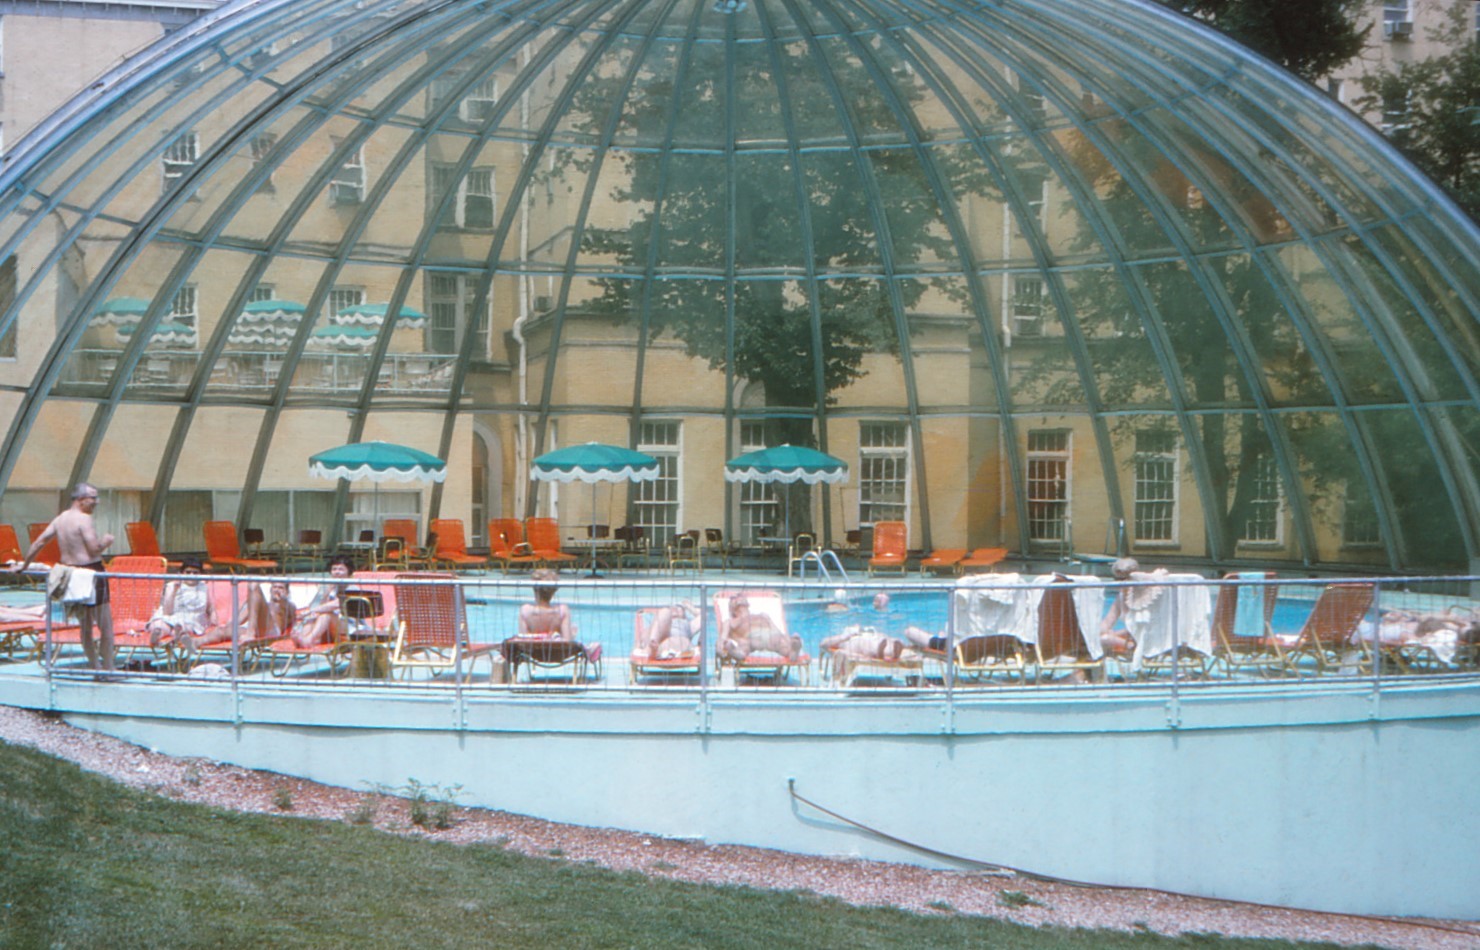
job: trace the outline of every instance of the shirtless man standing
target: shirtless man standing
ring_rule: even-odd
[[[115,540],[111,533],[98,538],[92,514],[98,504],[99,492],[92,484],[80,483],[73,489],[71,505],[53,519],[27,550],[17,572],[23,572],[46,543],[53,538],[57,539],[61,564],[85,568],[100,572],[95,581],[94,605],[80,608],[80,629],[83,648],[90,667],[100,669],[98,652],[93,640],[92,630],[95,619],[101,634],[101,670],[109,674],[115,670],[114,633],[106,578],[102,575],[104,565],[101,559],[103,553]]]

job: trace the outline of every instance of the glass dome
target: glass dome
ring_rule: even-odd
[[[558,0],[554,2],[269,0],[231,4],[163,40],[74,99],[13,152],[0,176],[0,329],[16,359],[0,367],[10,422],[0,454],[0,521],[45,520],[61,486],[87,478],[109,493],[113,519],[154,521],[177,548],[197,548],[201,521],[221,517],[281,539],[307,527],[337,538],[392,516],[467,518],[475,541],[488,517],[557,511],[565,524],[644,523],[657,535],[713,524],[733,538],[768,533],[792,492],[792,522],[834,539],[884,520],[906,520],[913,548],[1005,544],[1021,552],[1130,551],[1149,557],[1412,568],[1465,566],[1477,554],[1480,242],[1475,226],[1358,119],[1308,86],[1191,21],[1139,0],[1018,0],[1012,4],[882,0]],[[406,443],[449,460],[448,481],[423,492],[315,481],[306,457],[334,444],[373,439]],[[590,493],[529,483],[532,457],[588,439],[642,448],[664,460],[657,482]],[[792,489],[724,482],[723,460],[781,441],[816,446],[851,464],[848,486]]]

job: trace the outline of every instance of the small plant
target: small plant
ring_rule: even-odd
[[[273,802],[275,807],[280,811],[289,811],[293,810],[293,799],[291,791],[285,786],[277,786],[273,792]]]
[[[430,821],[428,802],[428,787],[411,777],[406,788],[408,803],[409,818],[412,824],[419,827],[426,827]]]
[[[350,822],[359,825],[368,825],[373,824],[378,813],[380,802],[380,795],[365,795],[349,815]]]
[[[565,853],[563,849],[557,847],[557,848],[548,849],[546,853],[552,857],[564,857]]]
[[[186,785],[197,787],[202,783],[202,775],[196,763],[192,762],[186,765],[181,777],[181,782]]]
[[[670,862],[663,860],[657,860],[648,866],[655,871],[671,871],[676,870],[678,866]]]
[[[1027,906],[1044,907],[1044,904],[1022,891],[1010,890],[1001,890],[998,895],[998,901],[1000,905],[1009,907],[1018,908]]]
[[[936,900],[928,903],[927,907],[943,913],[954,913],[955,909],[950,903],[944,900]]]

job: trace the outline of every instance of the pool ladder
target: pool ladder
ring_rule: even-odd
[[[797,558],[795,562],[798,566],[798,576],[805,581],[806,567],[809,562],[816,563],[819,578],[829,581],[833,580],[833,575],[828,568],[828,561],[834,566],[838,575],[845,584],[850,582],[847,573],[836,553],[830,549],[814,549],[806,552]]]

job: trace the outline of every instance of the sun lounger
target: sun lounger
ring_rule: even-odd
[[[703,659],[702,636],[693,648],[678,655],[653,657],[649,648],[649,632],[661,608],[643,607],[636,611],[634,617],[634,643],[629,659],[629,683],[635,683],[644,676],[700,676]]]
[[[961,559],[957,565],[957,573],[981,570],[995,570],[996,566],[1004,561],[1009,551],[1005,546],[979,548],[974,550],[967,556]]]
[[[390,655],[391,670],[406,679],[417,668],[435,675],[462,669],[465,683],[470,680],[479,659],[487,660],[492,679],[494,658],[498,654],[499,644],[474,642],[470,639],[465,602],[461,588],[447,583],[417,583],[417,581],[452,580],[453,574],[397,574],[395,590],[397,608],[395,642]]]
[[[804,650],[789,660],[779,654],[766,651],[754,652],[742,660],[723,655],[723,632],[728,628],[731,598],[743,593],[749,601],[752,614],[762,614],[769,617],[774,628],[790,636],[780,595],[771,590],[726,590],[715,594],[713,600],[716,622],[715,651],[720,669],[733,669],[738,676],[767,678],[777,682],[784,681],[793,670],[804,685],[807,681],[813,660]]]
[[[966,549],[936,549],[921,559],[919,566],[922,574],[929,572],[934,573],[948,570],[954,573],[960,573],[960,562],[967,554]]]
[[[905,574],[908,551],[908,531],[906,523],[902,521],[880,521],[874,525],[873,554],[868,563],[868,572],[870,576],[879,571],[896,571]]]

